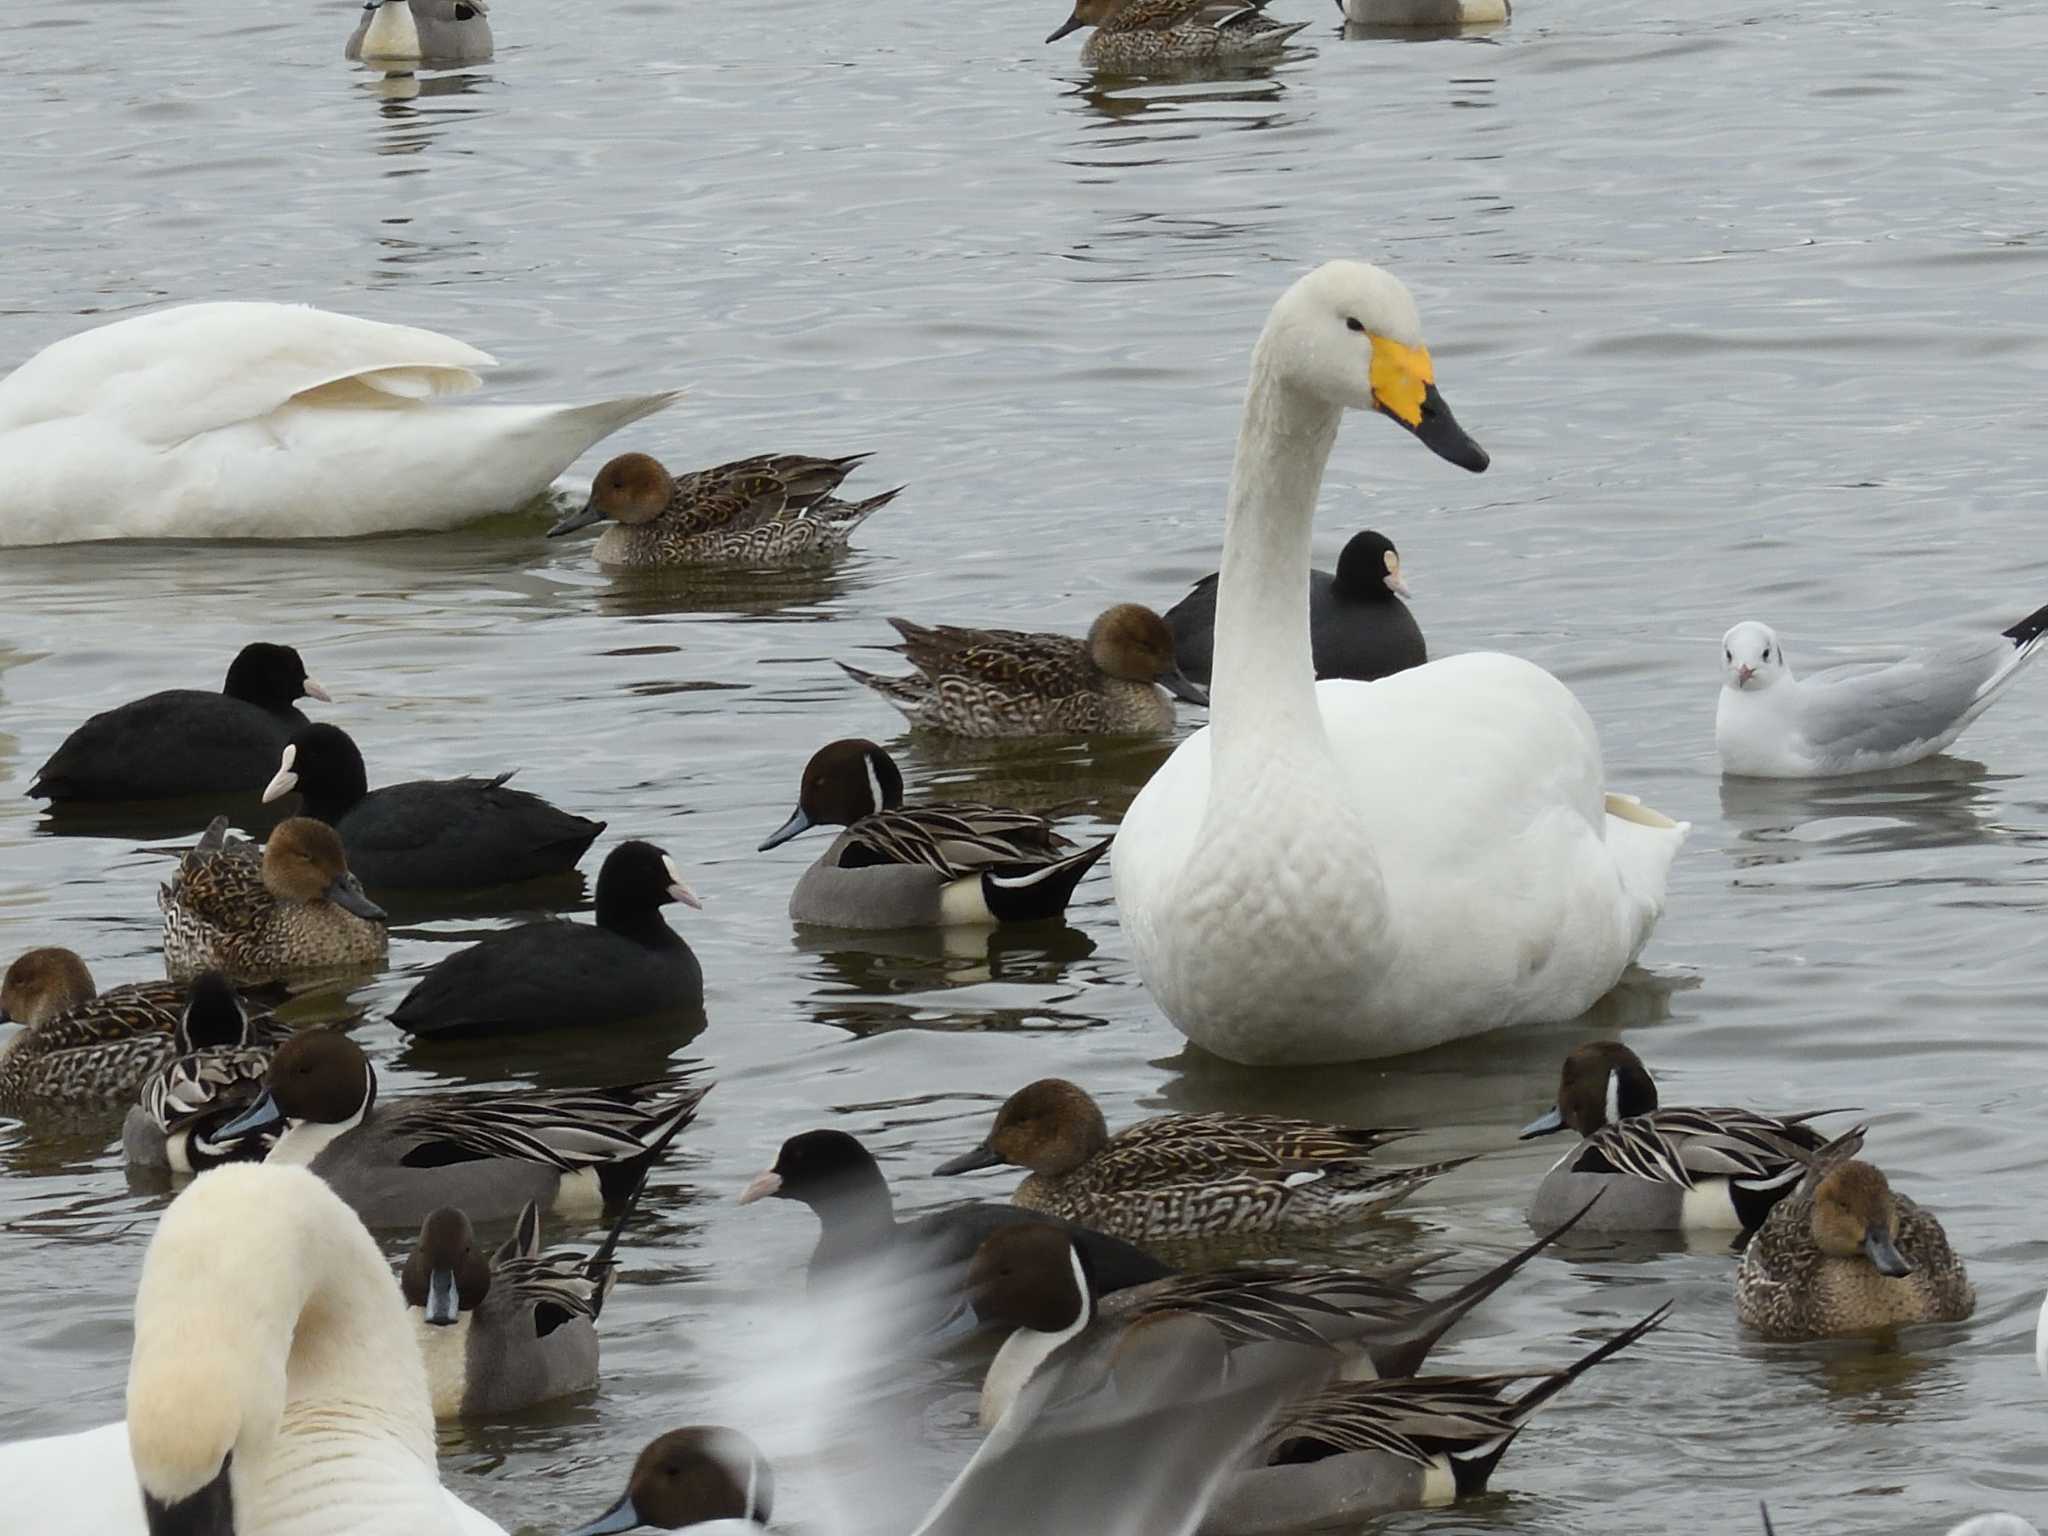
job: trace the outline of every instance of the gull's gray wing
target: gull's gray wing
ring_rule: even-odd
[[[1967,641],[1913,654],[1890,664],[1835,667],[1798,680],[1798,726],[1813,749],[1831,760],[1848,760],[1862,754],[1889,753],[1954,734],[1988,701],[1991,688],[2017,656],[2013,642],[2001,636],[1984,640]]]

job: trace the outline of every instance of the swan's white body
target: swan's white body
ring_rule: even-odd
[[[109,324],[54,342],[0,381],[0,546],[127,538],[330,537],[449,527],[527,504],[595,442],[671,402],[673,392],[631,396],[580,406],[440,406],[433,398],[472,390],[491,356],[446,335],[293,305],[225,302],[177,306]]]
[[[435,1466],[434,1425],[425,1376],[396,1283],[360,1221],[318,1178],[300,1169],[236,1164],[203,1174],[167,1210],[145,1260],[138,1294],[126,1424],[0,1448],[8,1513],[40,1536],[147,1536],[139,1486],[164,1503],[193,1497],[228,1463],[236,1536],[355,1536],[368,1531],[406,1532],[410,1536],[504,1536],[503,1530],[441,1488]]]
[[[1453,656],[1370,683],[1313,680],[1307,609],[1309,543],[1315,498],[1344,406],[1372,404],[1365,361],[1351,353],[1346,320],[1364,313],[1367,330],[1424,359],[1412,299],[1387,273],[1335,262],[1302,279],[1278,304],[1255,353],[1233,481],[1218,602],[1211,726],[1185,741],[1132,803],[1112,850],[1116,900],[1140,973],[1166,1015],[1198,1046],[1239,1063],[1335,1063],[1400,1054],[1504,1025],[1573,1018],[1610,989],[1650,936],[1684,827],[1607,791],[1594,726],[1568,689],[1533,663],[1494,653]]]

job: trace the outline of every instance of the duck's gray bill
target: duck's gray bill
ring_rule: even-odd
[[[353,875],[345,875],[330,885],[325,898],[347,911],[365,919],[380,922],[387,920],[387,912],[366,897],[358,880]]]
[[[629,1492],[598,1518],[567,1533],[566,1536],[608,1536],[612,1533],[626,1532],[639,1528],[643,1523]]]
[[[216,1143],[223,1143],[244,1135],[266,1130],[283,1122],[284,1117],[271,1093],[266,1090],[259,1099],[239,1116],[210,1134]]]
[[[985,1143],[972,1150],[946,1162],[934,1169],[934,1176],[949,1176],[1002,1165],[1004,1159]]]
[[[545,536],[549,538],[559,537],[595,524],[603,519],[603,514],[590,502],[580,509],[564,515],[548,529]]]
[[[1159,682],[1177,699],[1193,704],[1205,706],[1209,703],[1208,691],[1187,677],[1179,668],[1175,668],[1159,678]]]
[[[946,1318],[927,1333],[926,1342],[934,1347],[945,1348],[974,1336],[981,1330],[981,1322],[971,1303],[961,1300]]]
[[[810,828],[813,824],[808,814],[799,805],[786,822],[758,846],[757,851],[766,851],[779,846]]]
[[[1866,1235],[1863,1245],[1864,1252],[1878,1272],[1893,1279],[1913,1274],[1913,1267],[1897,1249],[1888,1233],[1878,1229],[1871,1229]]]
[[[1077,13],[1072,15],[1044,40],[1048,44],[1058,41],[1081,27],[1085,24]]]
[[[459,1298],[453,1270],[435,1269],[430,1274],[427,1299],[424,1310],[425,1320],[430,1326],[453,1326],[459,1319]]]
[[[1518,1139],[1523,1140],[1531,1139],[1558,1132],[1564,1129],[1564,1121],[1560,1110],[1554,1105],[1551,1110],[1530,1123],[1519,1132]]]

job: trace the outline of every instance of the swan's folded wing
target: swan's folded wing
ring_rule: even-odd
[[[0,382],[0,432],[55,420],[90,417],[137,441],[169,447],[206,432],[262,417],[288,402],[314,393],[341,404],[409,400],[467,392],[480,383],[474,370],[494,364],[489,354],[439,333],[293,305],[247,302],[182,305],[116,322],[53,343]]]

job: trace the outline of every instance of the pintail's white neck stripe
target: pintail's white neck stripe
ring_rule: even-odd
[[[1607,1125],[1617,1124],[1621,1119],[1619,1095],[1620,1091],[1619,1073],[1610,1067],[1607,1074],[1605,1101],[1605,1117]]]

